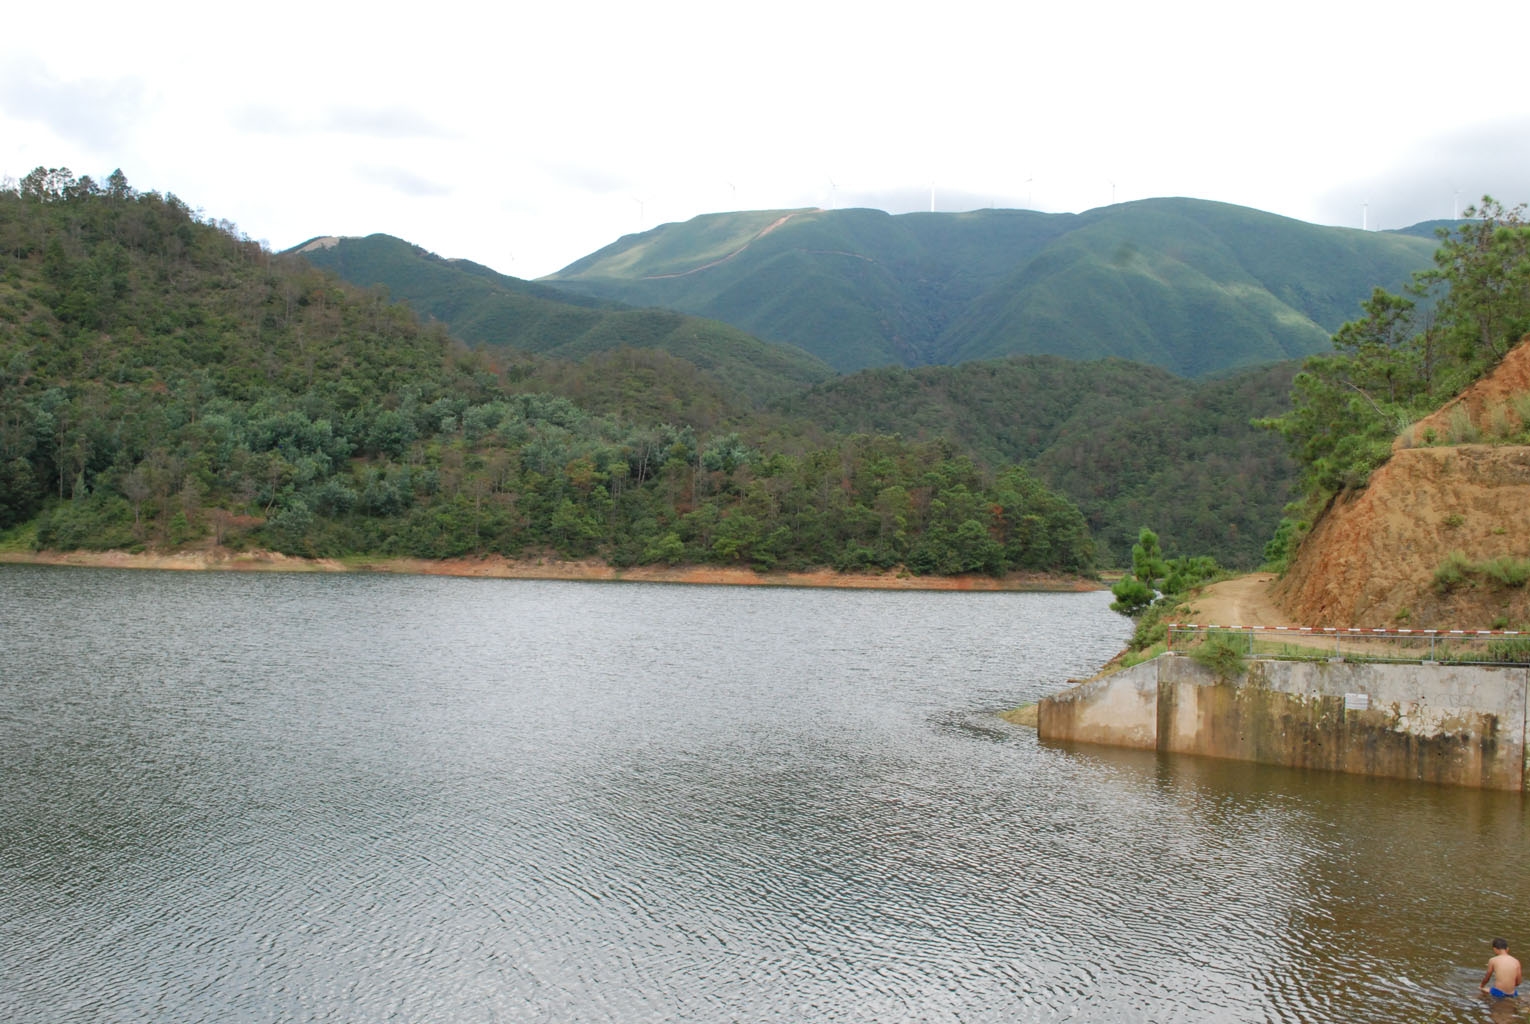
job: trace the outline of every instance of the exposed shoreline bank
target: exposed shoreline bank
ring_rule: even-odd
[[[746,567],[688,566],[640,566],[621,569],[595,560],[565,560],[547,557],[514,559],[493,556],[436,560],[409,558],[307,559],[266,551],[239,551],[212,549],[174,552],[0,551],[0,563],[180,571],[371,572],[511,579],[650,582],[687,584],[977,592],[1028,591],[1081,592],[1102,589],[1103,583],[1085,578],[1036,573],[1016,573],[1001,577],[970,575],[950,577],[918,576],[902,572],[842,572],[826,569],[798,572],[757,572]]]

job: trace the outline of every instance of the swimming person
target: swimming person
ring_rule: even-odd
[[[1481,990],[1496,999],[1517,997],[1517,990],[1522,981],[1522,970],[1520,962],[1508,953],[1508,942],[1502,938],[1495,938],[1492,942],[1494,954],[1488,963],[1486,972],[1480,986]]]

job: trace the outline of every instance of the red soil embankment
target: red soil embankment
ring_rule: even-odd
[[[1494,559],[1530,560],[1530,445],[1461,442],[1491,441],[1519,434],[1530,415],[1530,339],[1512,350],[1492,372],[1398,437],[1389,460],[1373,472],[1366,487],[1340,494],[1316,521],[1285,576],[1275,587],[1274,598],[1293,624],[1314,625],[1455,629],[1530,626],[1530,589],[1500,584],[1482,572],[1471,572],[1453,586],[1442,585],[1435,574],[1451,559],[1477,566]]]

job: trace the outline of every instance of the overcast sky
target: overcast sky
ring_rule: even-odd
[[[1002,206],[1063,213],[1156,196],[1188,196],[1239,204],[1322,224],[1389,229],[1450,215],[1486,193],[1510,204],[1530,199],[1530,98],[1518,46],[1516,4],[1467,0],[1441,5],[1298,0],[1280,5],[1161,3],[996,3],[676,2],[362,5],[311,3],[109,5],[85,2],[10,5],[0,35],[0,177],[18,178],[39,164],[102,178],[119,166],[136,189],[167,191],[281,250],[316,235],[392,233],[446,257],[467,257],[518,277],[541,277],[631,232],[709,212],[743,209],[868,206],[908,212]]]

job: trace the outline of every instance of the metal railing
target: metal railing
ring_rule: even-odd
[[[1167,650],[1172,653],[1186,653],[1209,640],[1231,645],[1246,657],[1286,660],[1323,660],[1505,665],[1530,665],[1530,633],[1505,630],[1445,630],[1274,626],[1260,627],[1225,626],[1175,623],[1167,627]]]

